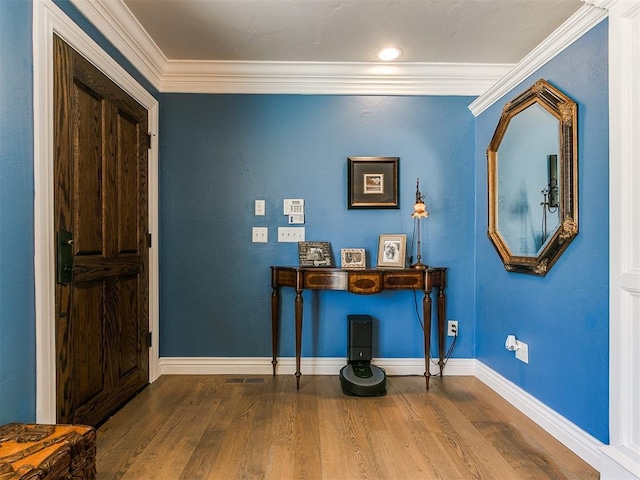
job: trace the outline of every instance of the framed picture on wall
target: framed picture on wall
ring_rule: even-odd
[[[399,186],[398,182],[399,174],[399,157],[348,157],[348,209],[369,208],[399,208]]]
[[[380,235],[379,238],[377,266],[387,268],[405,268],[406,244],[406,234],[395,234],[393,235]]]

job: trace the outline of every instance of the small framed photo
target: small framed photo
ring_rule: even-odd
[[[342,248],[341,251],[341,268],[346,269],[362,269],[366,268],[365,249],[359,248]]]
[[[405,268],[406,240],[406,234],[397,234],[395,235],[380,235],[379,238],[377,267],[393,268]]]
[[[399,157],[348,157],[348,209],[369,208],[399,208],[399,186],[398,181]]]
[[[333,266],[330,243],[328,242],[305,242],[298,242],[298,250],[300,267],[331,267]]]

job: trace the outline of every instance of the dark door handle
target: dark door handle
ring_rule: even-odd
[[[60,284],[67,284],[71,282],[73,277],[73,242],[72,233],[65,230],[62,230],[57,232],[57,282]]]

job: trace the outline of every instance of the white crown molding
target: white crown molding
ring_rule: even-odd
[[[513,65],[493,64],[368,63],[316,62],[244,62],[222,61],[184,61],[168,60],[131,12],[121,0],[71,0],[77,9],[104,34],[107,39],[161,92],[188,93],[286,94],[419,95],[461,95],[476,96],[482,94],[511,69]]]
[[[70,0],[73,5],[114,45],[155,88],[159,89],[162,77],[162,70],[167,61],[165,56],[128,8],[121,0]]]
[[[196,93],[305,94],[400,95],[463,95],[476,96],[482,94],[511,69],[513,65],[493,64],[397,63],[341,62],[229,62],[207,61],[168,61],[162,79],[160,91],[165,92]]]
[[[602,443],[516,385],[499,374],[478,360],[476,366],[476,377],[492,389],[555,438],[562,443],[595,469],[600,470]]]
[[[620,2],[621,3],[625,1],[629,1],[633,2],[638,0],[582,0],[585,4],[592,5],[599,8],[605,9],[609,9],[615,4]]]
[[[607,16],[607,11],[594,3],[604,3],[605,0],[600,0],[599,2],[595,1],[585,4],[533,50],[519,62],[501,79],[482,95],[468,106],[475,117],[488,108],[549,61],[568,47]]]

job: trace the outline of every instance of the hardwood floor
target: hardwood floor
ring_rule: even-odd
[[[295,377],[291,376],[162,376],[98,429],[98,480],[125,479],[184,480],[279,479],[488,479],[492,480],[597,479],[599,474],[587,464],[474,377],[433,377],[429,393],[424,391],[424,377],[388,377],[387,396],[374,398],[352,397],[343,395],[337,376],[303,376],[300,391],[295,390]]]

